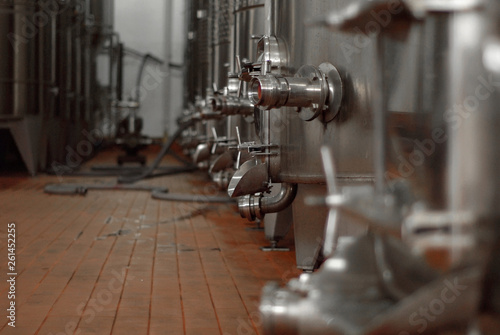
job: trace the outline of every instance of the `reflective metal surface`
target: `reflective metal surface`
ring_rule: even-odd
[[[97,51],[112,32],[112,14],[113,1],[67,1],[63,2],[29,1],[19,1],[4,1],[0,3],[0,29],[4,38],[0,44],[3,57],[0,61],[0,105],[1,127],[10,129],[30,173],[35,174],[38,170],[50,168],[54,161],[66,166],[67,147],[74,148],[83,137],[82,131],[99,123],[104,116],[96,111],[97,93],[100,87],[96,79],[97,73],[95,64],[97,57]]]
[[[337,67],[344,84],[344,99],[337,119],[325,125],[320,119],[305,123],[298,114],[296,108],[283,108],[279,111],[263,112],[262,117],[271,126],[270,143],[280,144],[280,156],[269,158],[271,176],[285,182],[317,183],[325,181],[318,148],[325,143],[333,146],[339,163],[338,172],[340,176],[351,177],[370,176],[372,169],[372,140],[371,91],[373,87],[373,71],[375,64],[374,43],[368,43],[362,52],[349,53],[341,46],[354,46],[356,36],[346,33],[333,33],[321,28],[306,26],[307,20],[346,6],[350,1],[318,1],[311,3],[300,1],[273,1],[276,21],[274,34],[285,42],[289,57],[284,75],[293,75],[304,65],[318,66],[326,61]]]
[[[343,158],[332,143],[323,151],[330,195],[325,199],[331,209],[325,235],[327,259],[318,272],[289,283],[286,288],[268,287],[264,292],[261,306],[267,334],[407,334],[456,332],[471,334],[478,330],[476,318],[486,301],[490,310],[496,310],[495,298],[484,292],[498,292],[498,272],[495,263],[488,260],[498,254],[497,192],[498,175],[492,172],[498,165],[498,155],[490,150],[498,124],[495,104],[497,92],[493,85],[494,57],[485,53],[497,32],[498,8],[497,2],[481,1],[465,8],[454,3],[438,5],[439,1],[406,1],[393,14],[385,2],[356,1],[353,5],[333,11],[325,21],[335,31],[350,31],[357,28],[358,38],[371,27],[378,26],[374,42],[376,65],[372,95],[374,126],[375,186],[337,185]],[[357,224],[369,227],[370,235],[347,242],[338,232],[338,223],[346,220],[340,215],[347,215]],[[433,314],[432,319],[417,321],[422,314],[422,306],[429,306]],[[453,302],[443,297],[448,290],[454,292]],[[356,279],[359,268],[366,272],[360,275],[362,282]],[[444,306],[436,313],[437,304]]]
[[[209,147],[212,177],[220,186],[228,182],[228,193],[238,199],[239,214],[250,220],[264,220],[269,241],[278,241],[287,229],[287,220],[293,223],[297,267],[312,273],[290,282],[285,288],[270,285],[263,291],[261,307],[265,334],[414,334],[453,331],[474,333],[477,329],[476,315],[483,311],[498,312],[499,273],[497,257],[500,244],[498,222],[499,157],[495,134],[500,125],[496,110],[500,71],[500,6],[493,0],[450,1],[428,0],[382,1],[355,0],[319,1],[280,0],[219,2],[210,1],[211,32],[222,32],[213,38],[208,69],[198,76],[206,90],[196,92],[188,102],[191,118],[200,120],[204,124],[186,135],[193,137],[189,149]],[[425,326],[417,321],[422,305],[440,309]],[[455,292],[453,303],[435,300],[445,290]],[[234,31],[230,49],[225,49],[227,21]],[[224,122],[226,129],[209,132],[208,123],[214,129]],[[221,75],[225,65],[230,71],[226,78]],[[277,195],[268,196],[272,184]],[[228,17],[226,5],[235,10]],[[255,126],[255,135],[248,126]]]

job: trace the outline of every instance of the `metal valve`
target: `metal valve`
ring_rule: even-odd
[[[219,146],[223,147],[227,147],[235,144],[236,140],[237,139],[231,138],[226,137],[228,136],[223,136],[219,137],[215,128],[213,126],[211,129],[213,137],[212,143],[213,143],[211,150],[211,154],[216,154],[217,150]]]
[[[285,43],[280,38],[273,36],[262,36],[258,42],[257,49],[257,60],[255,63],[250,61],[237,59],[237,63],[240,70],[239,78],[243,81],[250,82],[256,75],[277,74],[282,73],[285,71],[288,60],[288,54]]]
[[[249,92],[249,98],[252,103],[261,108],[267,110],[275,108],[288,107],[297,107],[299,115],[303,120],[310,121],[323,114],[323,122],[329,122],[333,120],[338,113],[342,104],[343,88],[342,81],[338,71],[331,63],[323,63],[318,67],[307,65],[302,66],[297,72],[294,77],[284,77],[276,75],[265,75],[255,76],[250,83]]]
[[[226,95],[218,96],[211,97],[209,102],[214,113],[219,113],[223,115],[241,115],[245,117],[253,117],[254,113],[254,105],[247,99]]]
[[[251,194],[239,197],[238,206],[241,217],[253,221],[256,219],[264,219],[265,214],[281,212],[291,205],[295,198],[297,193],[297,184],[291,184],[283,183],[278,193],[273,196],[264,196],[264,190],[256,194]]]

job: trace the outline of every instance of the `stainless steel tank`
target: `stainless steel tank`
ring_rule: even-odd
[[[233,17],[234,5],[233,0],[211,0],[209,6],[209,38],[210,69],[209,85],[206,91],[206,109],[211,113],[212,106],[210,105],[211,97],[223,91],[228,85],[228,74],[233,56],[232,49],[233,38],[232,34],[234,15]],[[223,117],[216,117],[214,119],[207,121],[207,137],[212,141],[219,141],[215,136],[223,138],[223,141],[227,140],[227,118]],[[213,143],[212,148],[217,144],[219,143]],[[215,155],[215,149],[211,150]]]
[[[278,111],[263,112],[262,118],[269,117],[271,122],[276,124],[271,126],[270,143],[280,144],[279,155],[269,157],[270,176],[278,181],[296,183],[325,183],[324,173],[318,148],[325,144],[333,145],[338,164],[338,175],[347,178],[364,178],[372,176],[372,135],[371,92],[373,85],[374,45],[369,45],[359,53],[346,54],[345,45],[355,45],[354,37],[347,34],[333,34],[320,27],[307,26],[306,21],[344,6],[346,1],[310,1],[270,1],[271,21],[271,35],[275,35],[285,43],[289,55],[282,74],[292,76],[304,65],[318,66],[326,62],[333,64],[339,71],[345,92],[340,112],[332,122],[326,123],[319,118],[308,122],[301,119],[297,107],[283,107]]]
[[[0,107],[4,127],[9,127],[19,145],[21,153],[29,170],[33,174],[39,169],[51,168],[56,162],[62,166],[68,166],[68,153],[67,146],[73,147],[83,138],[82,130],[93,127],[98,118],[93,107],[97,96],[93,94],[97,87],[95,61],[97,55],[95,51],[97,43],[102,46],[104,35],[112,33],[112,11],[113,1],[77,1],[53,2],[29,0],[17,1],[0,2],[0,28],[5,39],[0,42],[0,49],[3,56],[0,65]],[[99,24],[99,29],[91,32],[89,17]]]
[[[114,94],[114,86],[119,84],[114,79],[114,75],[113,71],[118,57],[114,52],[117,48],[119,36],[114,30],[114,12],[115,0],[86,0],[84,3],[86,7],[83,13],[84,17],[84,36],[82,34],[84,55],[84,73],[82,77],[85,97],[85,111],[86,117],[93,126],[97,128],[100,121],[105,118],[111,119],[110,101],[117,98]],[[109,82],[97,85],[98,56],[108,53],[108,72]],[[106,85],[108,87],[100,87]]]
[[[256,44],[256,36],[260,36],[264,34],[265,20],[264,1],[233,1],[230,7],[231,11],[231,25],[228,30],[231,34],[230,42],[231,48],[225,74],[225,87],[213,101],[216,111],[221,113],[227,119],[227,127],[225,131],[225,137],[229,145],[235,147],[239,143],[257,140],[255,128],[254,117],[255,108],[250,102],[247,97],[247,85],[238,80],[238,75],[242,61],[249,59],[250,55],[255,54]],[[234,173],[234,168],[245,162],[245,157],[231,152],[234,162],[233,166],[226,172],[228,181]],[[226,189],[228,185],[224,185]]]
[[[207,160],[210,156],[210,150],[208,140],[213,137],[211,129],[214,122],[202,117],[203,113],[206,107],[207,92],[210,92],[212,85],[213,73],[211,52],[212,42],[212,25],[211,14],[213,17],[213,2],[198,1],[194,0],[189,2],[188,9],[188,42],[186,51],[187,55],[186,84],[185,116],[181,119],[185,121],[189,120],[193,121],[193,125],[183,133],[183,143],[188,146],[187,149],[192,156],[195,163],[208,167]]]
[[[54,82],[53,70],[54,62],[52,45],[54,29],[51,18],[48,14],[40,11],[39,1],[5,1],[0,4],[0,31],[2,38],[0,42],[0,49],[2,56],[0,63],[0,127],[9,129],[12,134],[27,168],[31,174],[35,174],[41,166],[40,162],[45,165],[46,157],[41,139],[43,127],[42,123],[51,107],[50,90]]]
[[[70,1],[58,4],[57,11],[53,12],[54,38],[52,47],[55,53],[55,82],[52,91],[54,95],[55,105],[47,124],[49,145],[48,160],[49,165],[57,164],[68,165],[68,154],[67,146],[74,148],[83,137],[82,130],[89,126],[87,104],[89,104],[89,92],[85,90],[91,87],[97,88],[94,71],[88,71],[90,60],[87,54],[88,50],[86,22],[85,18],[87,6],[83,3],[75,1]],[[95,53],[89,57],[96,58]],[[96,99],[97,95],[91,98]]]
[[[338,178],[343,184],[362,183],[371,183],[373,178],[372,143],[373,139],[372,92],[374,86],[375,44],[371,38],[362,52],[347,52],[345,46],[356,46],[356,40],[352,35],[341,33],[333,34],[321,28],[305,24],[311,19],[342,7],[347,1],[274,1],[266,1],[266,29],[264,38],[258,41],[257,52],[246,66],[250,78],[249,99],[261,107],[256,122],[263,147],[262,155],[269,174],[262,179],[269,178],[273,183],[298,184],[297,198],[292,204],[294,217],[297,263],[300,268],[312,270],[317,264],[321,249],[327,210],[303,205],[306,199],[326,193],[325,180],[320,151],[321,146],[327,144],[332,146],[338,163]],[[357,234],[365,230],[350,225],[349,218],[342,218],[342,234]],[[247,197],[241,203],[246,207],[246,201],[254,201]]]
[[[87,0],[87,8],[85,12],[86,14],[87,24],[93,27],[97,31],[100,36],[105,36],[108,34],[113,33],[114,21],[114,0]]]
[[[498,155],[496,134],[500,120],[497,110],[500,44],[498,40],[499,4],[495,1],[430,1],[424,2],[407,0],[394,7],[386,1],[357,1],[319,17],[337,32],[356,31],[359,37],[370,34],[376,37],[375,45],[372,102],[374,138],[373,142],[375,185],[340,187],[338,178],[342,164],[333,143],[322,149],[329,189],[326,201],[334,214],[351,213],[359,223],[371,227],[371,233],[366,236],[347,239],[335,234],[332,223],[328,222],[325,239],[332,253],[318,272],[292,281],[283,290],[271,285],[264,290],[261,307],[266,334],[407,334],[459,332],[493,334],[497,329],[484,328],[479,315],[485,311],[498,313],[498,227]],[[453,291],[452,301],[444,295]],[[356,70],[357,63],[347,70]]]
[[[2,39],[0,46],[2,57],[0,64],[0,114],[2,118],[21,118],[27,115],[38,115],[38,99],[41,89],[43,93],[43,80],[40,76],[40,65],[37,56],[42,54],[41,50],[41,35],[38,35],[38,28],[30,21],[37,9],[37,1],[9,1],[0,3],[0,28]]]
[[[233,18],[234,5],[232,0],[211,0],[211,24],[212,30],[210,38],[211,40],[211,47],[213,70],[212,86],[217,90],[227,87],[228,81],[228,73],[230,70],[233,59],[232,46],[232,40],[233,24],[234,16]]]
[[[233,59],[231,71],[236,74],[241,70],[239,62],[252,59],[256,54],[258,37],[259,38],[265,34],[265,0],[237,0],[234,6],[234,46]],[[254,117],[253,112],[251,115],[229,116],[230,120],[230,124],[228,132],[228,136],[232,138],[236,138],[235,127],[239,128],[241,140],[244,142],[257,140]],[[247,84],[238,81],[239,97],[246,100],[248,93]],[[245,103],[240,101],[241,104]]]

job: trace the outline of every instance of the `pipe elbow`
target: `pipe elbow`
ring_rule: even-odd
[[[250,221],[254,221],[256,218],[263,219],[265,214],[276,213],[286,209],[295,199],[297,192],[297,184],[291,184],[285,183],[281,185],[280,191],[277,195],[270,197],[265,197],[261,195],[248,195],[241,197],[238,202],[239,211],[241,216],[248,219]]]
[[[297,184],[282,183],[280,191],[277,195],[270,197],[262,197],[260,200],[260,209],[263,214],[274,213],[279,212],[287,208],[294,200],[296,196],[297,192]]]

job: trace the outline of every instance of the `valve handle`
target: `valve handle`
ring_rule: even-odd
[[[211,152],[213,154],[215,154],[218,146],[218,136],[215,127],[212,127],[211,130],[214,137],[214,143],[212,147]]]
[[[239,128],[240,127],[236,126],[236,131],[238,144],[238,148],[240,148],[241,148],[241,143],[242,145],[240,134]],[[241,161],[241,156],[242,154],[240,149],[238,151],[238,153],[236,163],[236,169],[239,169]]]
[[[336,178],[336,172],[334,156],[332,149],[328,146],[323,146],[321,149],[321,154],[322,158],[323,166],[325,173],[328,189],[329,194],[336,194],[338,190],[337,191]]]
[[[339,220],[337,210],[331,208],[329,211],[326,228],[325,239],[323,249],[324,247],[324,254],[329,256],[336,250],[338,242],[339,234]],[[336,175],[335,163],[334,156],[332,149],[328,146],[323,146],[321,149],[321,154],[327,183],[328,191],[329,195],[337,194]]]

